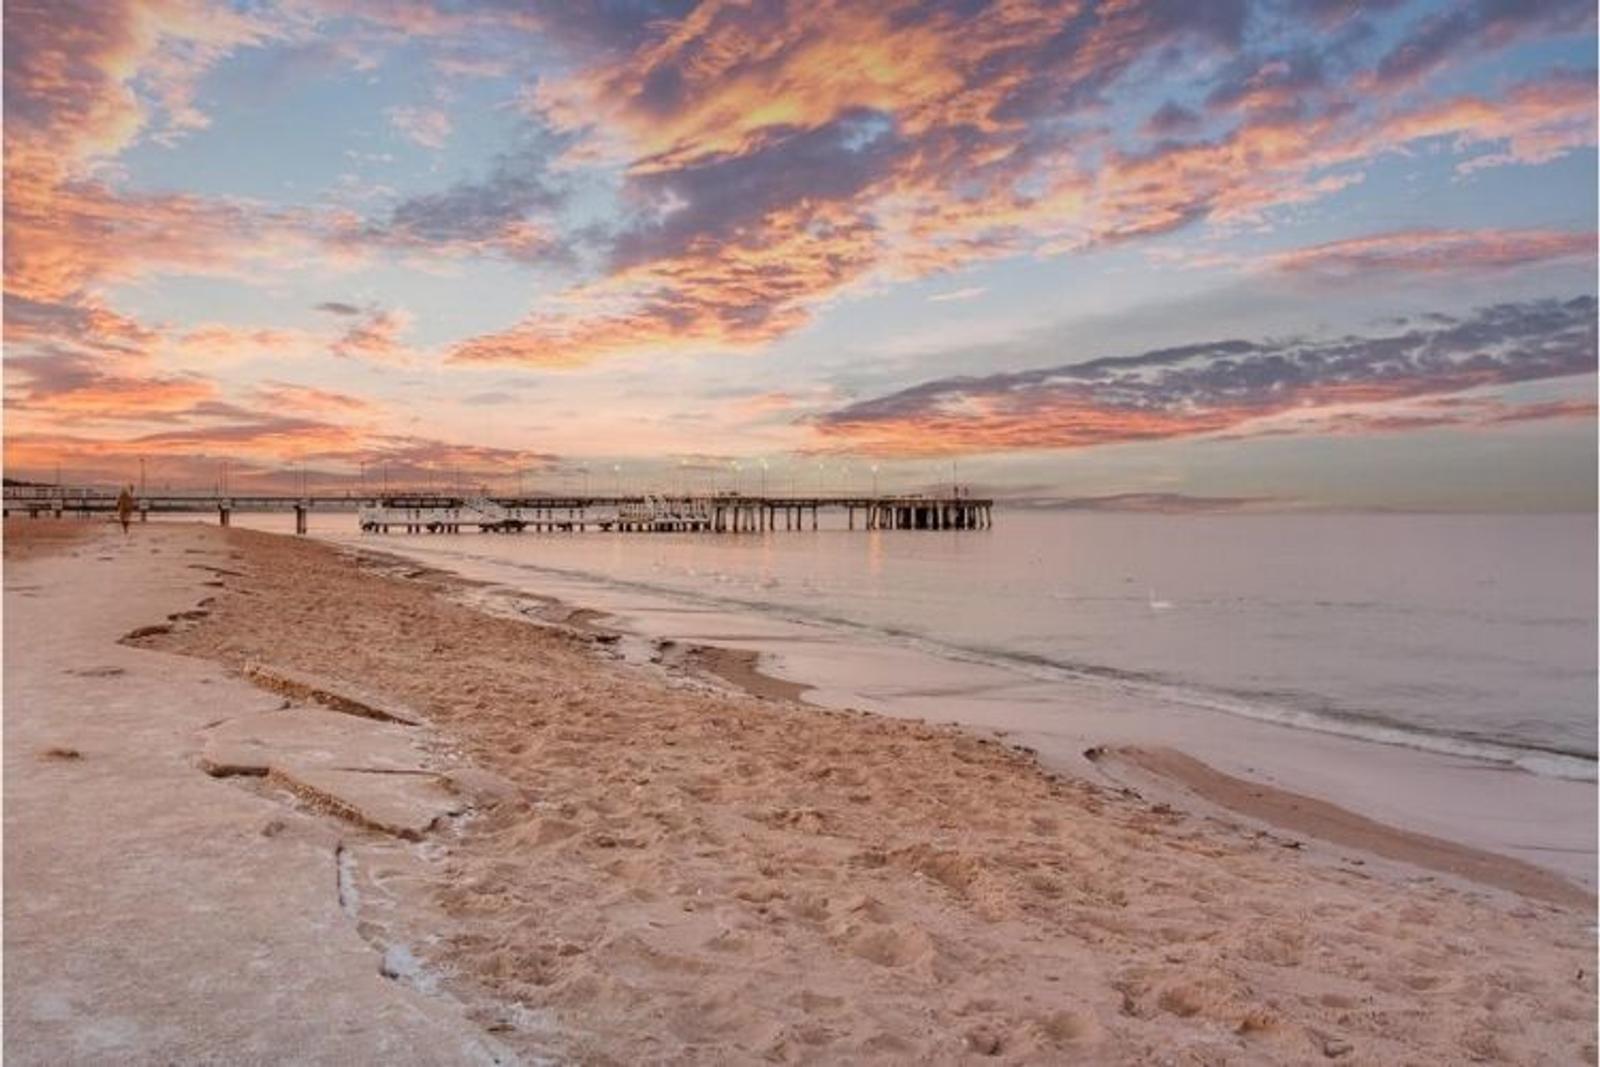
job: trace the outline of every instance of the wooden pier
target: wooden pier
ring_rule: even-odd
[[[820,530],[822,514],[843,515],[846,530],[984,530],[992,526],[993,501],[954,490],[947,494],[841,495],[746,495],[734,493],[687,495],[573,495],[479,496],[418,491],[372,495],[307,495],[187,493],[135,493],[134,508],[140,522],[152,514],[211,514],[225,527],[235,512],[294,512],[297,533],[305,533],[310,512],[355,512],[362,530],[387,533],[532,532],[581,532],[585,531],[747,533]],[[43,486],[5,487],[4,515],[92,517],[115,514],[117,492],[98,489]]]
[[[579,532],[583,531],[753,533],[820,529],[822,512],[843,513],[847,530],[979,530],[991,527],[993,501],[957,493],[946,496],[748,496],[737,494],[686,496],[466,497],[408,495],[386,497],[360,510],[361,529],[371,532],[455,533],[474,529],[483,532]]]

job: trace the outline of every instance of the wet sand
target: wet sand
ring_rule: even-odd
[[[811,686],[777,677],[761,669],[762,654],[758,651],[695,643],[685,644],[669,640],[656,641],[658,662],[711,677],[748,695],[763,700],[786,701],[800,701]]]
[[[386,968],[469,1006],[469,1017],[522,1055],[588,1062],[958,1062],[984,1055],[1020,1062],[1595,1062],[1593,909],[1418,877],[1381,862],[1330,865],[1267,835],[1170,802],[1045,771],[1027,752],[960,729],[718,692],[657,666],[627,664],[616,647],[577,630],[476,611],[465,588],[442,576],[308,542],[236,529],[206,532],[241,558],[232,575],[194,574],[204,613],[133,644],[213,660],[241,672],[261,662],[357,688],[420,714],[450,758],[503,785],[424,833],[421,847],[350,825],[352,923],[389,943]]]
[[[17,562],[62,552],[72,545],[109,528],[105,520],[72,520],[7,518],[4,523],[3,551],[6,562]]]
[[[1292,833],[1305,835],[1325,842],[1534,898],[1592,912],[1596,902],[1593,894],[1547,870],[1512,858],[1378,823],[1321,800],[1223,774],[1191,756],[1170,749],[1121,747],[1099,752],[1095,758],[1113,765],[1124,763],[1175,784],[1201,800]]]

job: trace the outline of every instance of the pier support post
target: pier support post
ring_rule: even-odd
[[[223,527],[230,527],[231,508],[225,503],[219,506],[219,524]]]
[[[308,506],[303,502],[294,506],[295,517],[295,531],[297,535],[305,535],[307,532],[307,520]]]

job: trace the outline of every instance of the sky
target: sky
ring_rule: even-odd
[[[954,484],[1034,505],[1443,510],[1593,510],[1596,484],[1596,30],[1593,0],[1063,0],[688,3],[675,0],[10,0],[4,7],[4,459],[9,478],[232,491],[483,485],[499,491],[917,491]]]

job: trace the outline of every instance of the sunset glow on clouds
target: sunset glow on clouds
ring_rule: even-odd
[[[1057,455],[1062,479],[1093,476],[1101,451],[1139,443],[1160,459],[1218,438],[1269,450],[1286,436],[1323,440],[1303,473],[1308,496],[1349,435],[1381,434],[1401,453],[1439,433],[1501,434],[1510,450],[1593,448],[1596,33],[1592,4],[1293,0],[934,3],[650,3],[611,7],[495,2],[35,0],[6,5],[6,463],[11,475],[125,481],[142,456],[172,481],[211,486],[220,467],[267,485],[310,469],[323,484],[350,485],[378,465],[418,478],[460,468],[503,482],[523,470],[558,479],[591,466],[622,466],[668,486],[682,458],[710,453],[798,463],[815,454],[870,454],[906,488],[928,478],[926,458],[959,452],[994,491],[1039,480],[1038,455]],[[1550,485],[1552,505],[1581,503],[1593,486]],[[1117,493],[1149,489],[1121,465]]]

